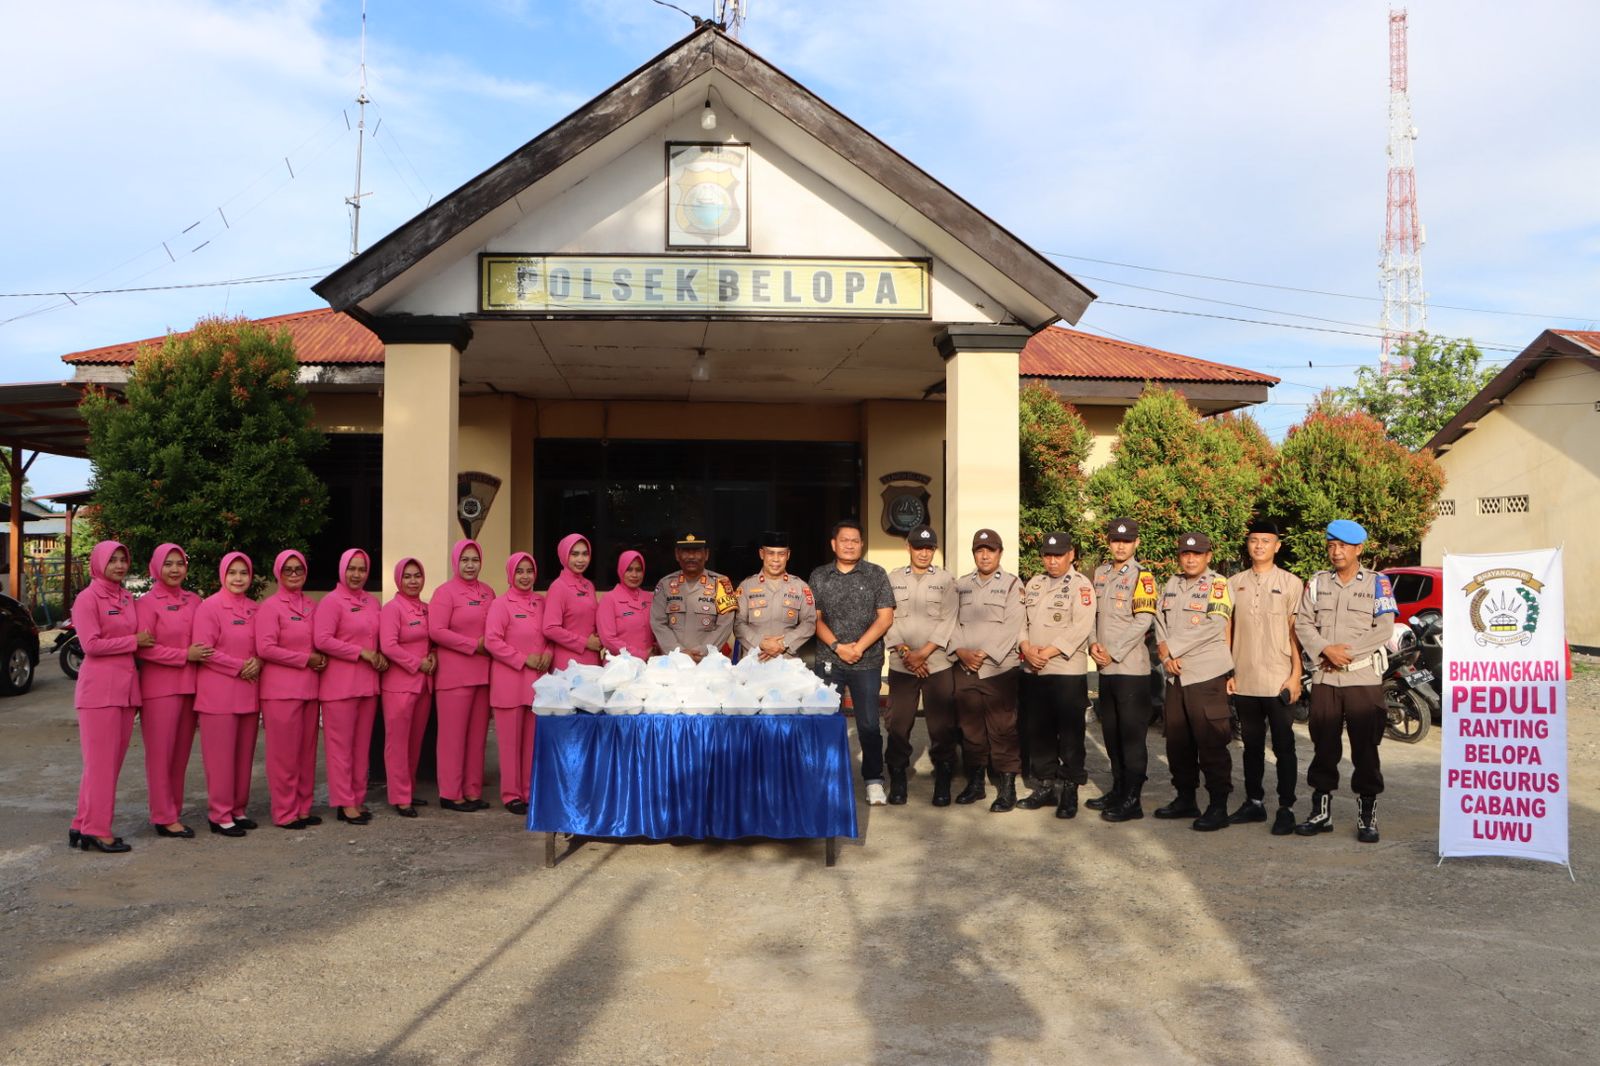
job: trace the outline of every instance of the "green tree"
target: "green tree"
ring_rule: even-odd
[[[1369,366],[1357,370],[1355,385],[1338,389],[1335,395],[1340,406],[1374,417],[1385,428],[1388,438],[1412,450],[1420,448],[1484,387],[1497,371],[1494,367],[1481,367],[1482,354],[1471,340],[1435,337],[1424,332],[1404,340],[1393,357],[1412,361],[1408,369],[1385,376]]]
[[[1077,535],[1084,513],[1086,480],[1084,465],[1094,438],[1077,411],[1046,385],[1035,382],[1020,389],[1020,491],[1019,540],[1017,564],[1021,576],[1030,577],[1039,571],[1037,550],[1045,534],[1060,529]]]
[[[1285,566],[1305,578],[1326,566],[1325,529],[1330,520],[1354,518],[1369,534],[1363,561],[1375,569],[1407,560],[1429,528],[1444,481],[1443,471],[1429,452],[1413,452],[1386,436],[1382,424],[1366,414],[1339,411],[1337,405],[1321,402],[1312,408],[1304,421],[1290,430],[1280,450],[1276,475],[1264,494],[1264,509],[1285,527]]]
[[[159,542],[182,543],[191,556],[191,583],[202,592],[217,588],[216,564],[229,549],[247,552],[261,573],[278,549],[304,544],[325,522],[328,492],[305,463],[324,443],[301,385],[292,342],[284,331],[274,335],[244,319],[206,318],[189,334],[169,335],[161,346],[138,353],[122,401],[102,391],[89,394],[82,404],[90,435],[91,485],[96,493],[98,530],[129,545],[136,574]]]
[[[1252,418],[1226,417],[1203,420],[1179,393],[1150,383],[1121,420],[1111,463],[1092,474],[1087,492],[1097,523],[1121,516],[1134,518],[1141,526],[1140,557],[1163,576],[1176,571],[1176,538],[1187,531],[1205,532],[1216,543],[1216,566],[1224,568],[1237,551],[1267,479],[1271,476],[1272,445]]]

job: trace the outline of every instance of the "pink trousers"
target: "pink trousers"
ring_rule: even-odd
[[[318,703],[317,699],[297,700],[265,699],[261,703],[266,737],[266,767],[271,803],[272,820],[275,824],[284,825],[310,814],[313,807],[318,729]]]
[[[137,708],[131,707],[78,708],[79,733],[83,764],[76,811],[71,827],[85,835],[106,838],[112,837],[117,783],[131,737]]]
[[[197,725],[193,707],[194,697],[191,693],[145,698],[138,717],[145,757],[149,815],[150,824],[166,826],[180,821],[186,776]]]
[[[437,750],[437,774],[440,798],[459,802],[466,798],[478,799],[482,796],[485,753],[489,716],[488,689],[486,685],[439,690],[435,697],[438,709]]]
[[[325,701],[322,705],[325,760],[330,804],[337,807],[363,807],[366,797],[370,765],[370,745],[377,705],[377,696]]]
[[[226,825],[245,815],[248,804],[260,714],[254,711],[243,714],[198,712],[202,754],[208,797],[208,818],[214,823]]]
[[[518,800],[528,802],[530,795],[530,783],[535,725],[535,718],[529,706],[508,708],[494,707],[493,714],[498,747],[501,797],[503,804]]]
[[[415,778],[433,695],[428,691],[413,693],[389,691],[384,693],[382,699],[385,729],[384,750],[387,799],[394,806],[410,806],[414,797]]]

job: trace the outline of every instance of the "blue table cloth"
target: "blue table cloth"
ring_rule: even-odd
[[[842,714],[773,716],[648,714],[539,716],[535,731],[528,830],[600,837],[697,838],[817,838],[858,835],[847,724]]]

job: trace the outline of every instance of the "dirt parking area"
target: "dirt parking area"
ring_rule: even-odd
[[[394,817],[374,793],[374,824],[286,832],[267,826],[244,839],[159,840],[144,824],[143,768],[137,733],[122,781],[117,827],[136,847],[125,857],[69,852],[65,842],[79,769],[70,684],[47,658],[34,693],[0,704],[0,1063],[1053,1063],[1488,1064],[1600,1062],[1594,1007],[1600,995],[1600,768],[1600,667],[1587,663],[1571,690],[1571,837],[1577,884],[1559,866],[1494,859],[1453,860],[1436,869],[1439,733],[1414,746],[1386,743],[1380,845],[1357,844],[1349,794],[1336,798],[1337,831],[1315,839],[1271,837],[1263,825],[1196,834],[1185,823],[1058,821],[1049,810],[995,815],[980,807],[929,807],[929,776],[914,777],[908,807],[860,809],[863,834],[826,870],[820,843],[584,845],[545,870],[540,839],[503,810],[457,815],[429,806],[416,821]],[[191,770],[188,821],[204,829],[198,749]],[[1151,734],[1154,801],[1168,798],[1160,737]],[[1094,746],[1090,772],[1104,784],[1105,756]],[[258,754],[257,807],[266,810]]]

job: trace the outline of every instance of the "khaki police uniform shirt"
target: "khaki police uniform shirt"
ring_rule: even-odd
[[[888,669],[896,672],[911,673],[895,650],[905,645],[915,652],[930,643],[936,645],[924,664],[930,674],[949,669],[953,661],[947,649],[958,622],[957,578],[949,571],[933,565],[926,573],[918,574],[909,565],[888,572],[895,600],[895,616],[886,636],[886,643],[891,652]]]
[[[1032,671],[1023,659],[1024,668],[1041,676],[1078,676],[1087,674],[1087,648],[1094,630],[1096,617],[1095,598],[1091,581],[1074,568],[1058,579],[1040,573],[1029,580],[1024,591],[1025,621],[1019,640],[1037,648],[1056,647],[1061,654],[1051,657],[1039,671]]]
[[[680,569],[668,575],[657,584],[651,605],[651,627],[663,655],[679,648],[699,652],[719,647],[727,641],[732,631],[737,603],[731,580],[707,569],[698,580],[688,579]]]
[[[1098,668],[1102,675],[1137,676],[1149,675],[1152,666],[1145,639],[1157,612],[1158,596],[1154,574],[1135,558],[1122,564],[1104,563],[1095,569],[1093,587],[1096,599],[1096,627],[1094,639],[1106,649],[1112,660],[1107,666]]]
[[[1164,589],[1155,624],[1158,645],[1165,644],[1167,656],[1181,660],[1181,673],[1174,680],[1181,685],[1192,685],[1224,675],[1234,667],[1228,644],[1229,619],[1233,611],[1228,582],[1213,570],[1208,569],[1196,578],[1186,578],[1180,574],[1169,579]]]
[[[1397,608],[1389,578],[1361,566],[1349,582],[1343,584],[1331,570],[1316,573],[1301,599],[1296,619],[1296,634],[1316,665],[1312,682],[1336,687],[1347,687],[1382,684],[1371,656],[1392,637]],[[1352,662],[1344,669],[1329,669],[1320,653],[1333,644],[1348,644]]]
[[[737,604],[733,631],[742,648],[741,657],[759,653],[762,641],[769,637],[782,637],[785,655],[794,655],[816,632],[816,611],[812,591],[807,583],[787,573],[776,579],[768,580],[763,571],[746,579],[736,590]]]
[[[1233,603],[1233,630],[1232,653],[1235,666],[1236,693],[1243,696],[1277,697],[1293,672],[1297,676],[1301,666],[1291,640],[1291,631],[1304,587],[1300,578],[1275,565],[1263,574],[1248,568],[1227,580]]]
[[[1017,648],[1024,615],[1021,579],[1001,568],[984,580],[975,570],[961,577],[956,584],[959,605],[957,626],[948,646],[951,653],[964,648],[984,651],[986,658],[976,675],[982,679],[998,675],[1018,666],[1021,660]]]

